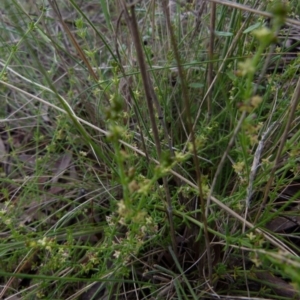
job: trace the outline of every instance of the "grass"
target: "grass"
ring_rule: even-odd
[[[299,57],[295,56],[284,68],[281,63],[288,55],[276,43],[276,37],[284,23],[299,24],[299,3],[291,0],[288,7],[266,1],[241,3],[234,7],[232,2],[181,5],[170,2],[141,1],[130,5],[123,2],[94,1],[84,2],[72,0],[68,2],[52,0],[47,7],[45,2],[5,1],[0,5],[1,19],[0,54],[1,114],[0,151],[1,165],[0,232],[0,294],[3,299],[284,299],[299,299],[299,161],[299,102],[300,84],[298,79]],[[267,31],[263,21],[271,14],[273,21]]]

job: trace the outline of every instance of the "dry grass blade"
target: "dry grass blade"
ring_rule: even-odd
[[[64,173],[68,168],[69,167],[72,160],[72,154],[70,153],[66,153],[59,159],[58,164],[58,166],[56,171],[51,181],[53,184],[57,182],[60,176],[64,174]]]
[[[208,60],[211,60],[208,67],[207,82],[208,86],[212,86],[213,78],[213,61],[214,53],[215,33],[216,12],[216,7],[215,3],[211,3],[211,8],[210,6],[211,11],[210,20],[210,36],[209,43],[208,56]],[[212,103],[211,105],[212,99],[211,97],[212,93],[212,89],[210,89],[210,91],[207,97],[207,105],[208,121],[211,117],[211,113],[212,115],[211,109]]]
[[[6,170],[7,159],[8,157],[5,145],[1,137],[0,138],[0,162],[2,165],[4,170]]]
[[[207,0],[205,1],[212,2],[223,5],[238,9],[258,15],[262,16],[266,18],[270,18],[273,17],[273,14],[268,12],[263,11],[251,8],[251,7],[237,3],[229,1],[221,0]],[[288,18],[286,18],[286,23],[300,26],[300,21]],[[253,5],[254,7],[257,5]]]

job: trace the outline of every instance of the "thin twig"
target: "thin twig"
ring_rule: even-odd
[[[204,1],[212,2],[226,6],[238,9],[256,14],[267,18],[270,18],[274,15],[271,13],[267,12],[251,8],[251,7],[237,3],[237,2],[221,0],[206,0]],[[289,24],[300,25],[300,21],[298,21],[294,19],[286,18],[285,20],[287,24]],[[252,5],[255,6],[256,6],[256,4]]]
[[[210,26],[210,37],[209,41],[208,58],[209,61],[208,66],[207,82],[208,86],[212,86],[213,76],[213,67],[214,47],[215,31],[216,11],[216,5],[215,3],[211,3],[211,7]],[[213,92],[212,88],[211,88],[207,97],[207,109],[208,123],[210,119],[212,112],[212,92]]]

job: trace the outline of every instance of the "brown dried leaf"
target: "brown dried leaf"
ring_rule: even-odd
[[[282,279],[271,274],[272,273],[264,272],[256,272],[256,276],[261,280],[268,282],[273,288],[275,292],[279,295],[284,297],[288,297],[290,299],[299,299],[299,292],[295,290],[295,289],[292,285],[287,283]]]
[[[3,141],[1,137],[0,138],[0,161],[3,165],[4,166],[6,165],[7,161],[7,153],[4,142]]]
[[[287,218],[285,217],[279,216],[277,217],[266,224],[266,228],[273,232],[274,232],[278,233],[283,232],[291,228],[296,226],[296,225],[300,224],[300,216],[295,216]]]
[[[67,170],[70,165],[70,163],[72,159],[72,153],[65,153],[56,163],[56,165],[58,165],[54,175],[51,181],[52,183],[56,183],[61,175],[63,175],[66,170]]]

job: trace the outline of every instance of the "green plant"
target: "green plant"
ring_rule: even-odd
[[[252,9],[242,3],[203,4],[191,3],[184,5],[170,1],[107,2],[55,1],[30,3],[13,0],[0,4],[2,14],[0,92],[2,97],[0,143],[1,172],[0,225],[0,280],[3,287],[1,297],[53,299],[199,299],[219,296],[240,297],[297,298],[299,289],[297,237],[299,233],[297,184],[299,180],[298,153],[300,84],[297,76],[299,60],[279,37],[286,24],[297,25],[297,0],[286,6],[263,1],[258,8],[258,1],[251,1]],[[281,64],[286,57],[292,58],[287,66]],[[264,18],[273,18],[266,27]]]

